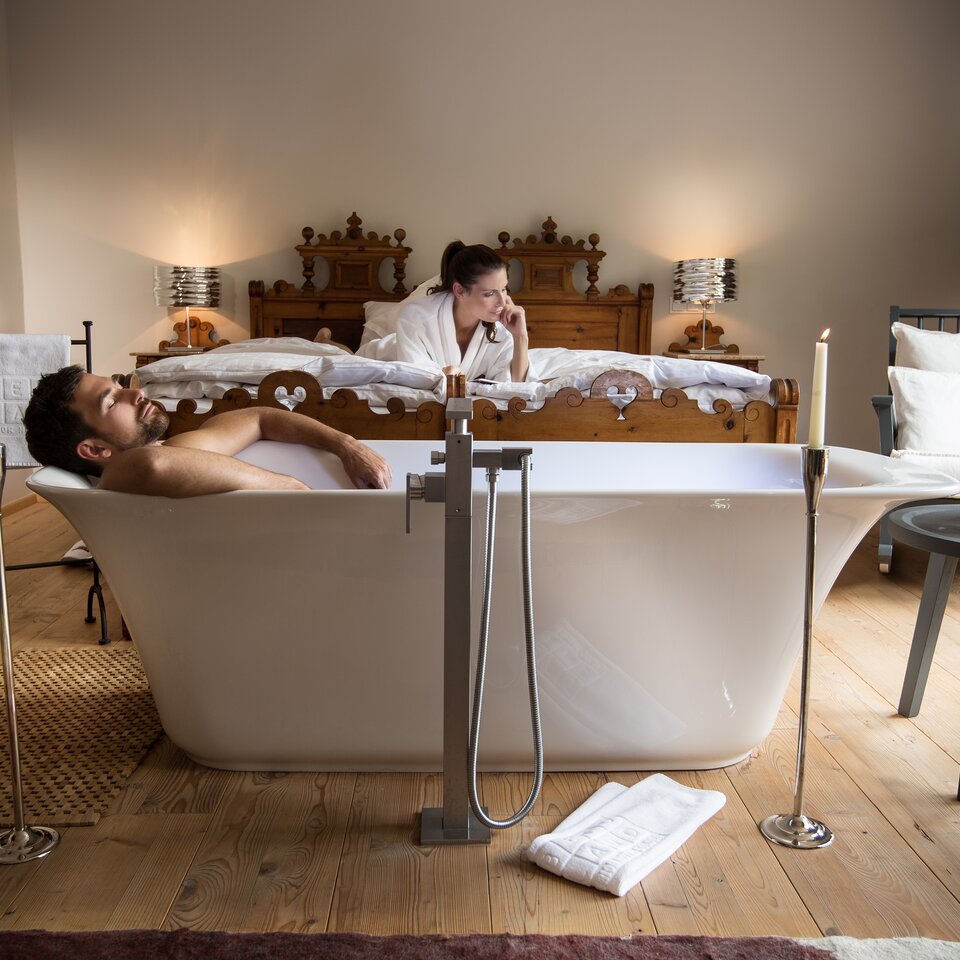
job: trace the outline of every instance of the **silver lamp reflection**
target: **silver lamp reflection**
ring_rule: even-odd
[[[167,347],[168,352],[199,349],[191,343],[191,318],[189,312],[189,307],[218,307],[220,302],[220,272],[218,267],[175,266],[154,267],[154,291],[155,301],[158,306],[179,307],[186,308],[184,339],[185,346],[172,345]]]
[[[729,349],[719,343],[719,337],[723,332],[722,328],[712,326],[707,318],[707,310],[710,304],[737,300],[736,279],[736,260],[727,258],[683,260],[675,263],[673,301],[699,304],[702,309],[701,321],[697,327],[687,327],[688,342],[687,346],[671,345],[671,350],[690,353],[726,353]]]

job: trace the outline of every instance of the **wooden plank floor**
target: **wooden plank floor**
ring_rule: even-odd
[[[422,849],[415,841],[419,809],[438,802],[440,786],[437,774],[285,774],[229,773],[196,766],[164,737],[145,759],[109,812],[96,826],[65,828],[61,845],[44,861],[0,868],[0,928],[98,929],[131,927],[301,931],[352,930],[377,934],[492,931],[625,935],[638,934],[921,936],[960,941],[960,803],[956,799],[960,754],[960,584],[954,585],[920,716],[908,721],[895,712],[927,562],[924,554],[898,544],[893,575],[877,573],[874,538],[869,537],[850,560],[817,619],[806,795],[806,811],[825,820],[837,833],[832,848],[800,852],[772,846],[758,833],[758,820],[791,809],[799,688],[796,676],[771,734],[745,762],[724,770],[670,773],[680,782],[724,791],[727,805],[667,861],[622,899],[564,881],[528,865],[521,852],[532,837],[550,829],[609,778],[631,784],[644,774],[548,774],[537,807],[521,826],[495,834],[492,845]],[[97,643],[99,626],[82,623],[88,575],[80,570],[58,568],[7,575],[15,648]],[[41,502],[4,519],[4,540],[9,564],[58,556],[76,537],[53,509]],[[528,785],[525,775],[483,775],[483,798],[495,814],[520,805]],[[112,637],[119,642],[119,615],[110,598],[108,617]]]

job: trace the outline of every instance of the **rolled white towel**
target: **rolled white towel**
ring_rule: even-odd
[[[552,832],[536,838],[526,852],[527,858],[547,870],[568,879],[622,896],[684,843],[698,827],[723,807],[726,797],[721,792],[687,787],[661,774],[653,774],[630,788],[618,783],[606,783]]]

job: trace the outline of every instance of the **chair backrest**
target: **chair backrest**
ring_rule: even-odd
[[[924,329],[960,333],[960,309],[932,308],[906,308],[895,305],[890,307],[889,346],[889,366],[895,365],[897,342],[893,334],[893,324],[897,322],[906,323]]]

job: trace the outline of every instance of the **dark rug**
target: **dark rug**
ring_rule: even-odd
[[[376,937],[357,934],[231,933],[178,930],[174,931],[127,931],[84,933],[53,933],[42,931],[0,933],[0,958],[15,960],[236,960],[440,960],[642,960],[833,960],[833,953],[780,938],[719,938],[688,936],[641,936],[632,938],[528,935],[402,936]]]

